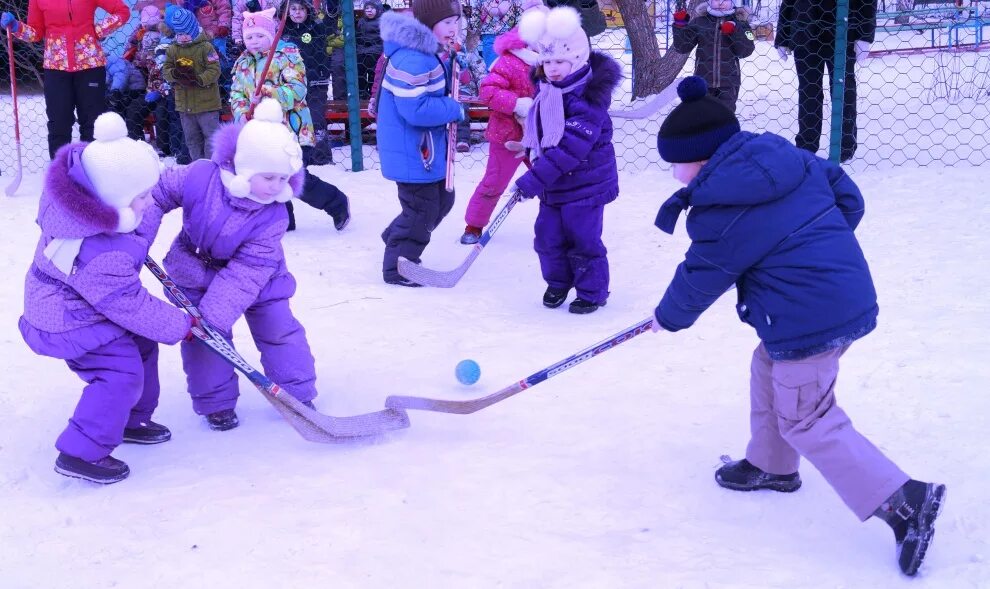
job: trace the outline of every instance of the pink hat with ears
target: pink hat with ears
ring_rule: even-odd
[[[267,36],[269,40],[273,42],[278,28],[278,22],[275,17],[276,8],[270,8],[259,12],[243,12],[243,19],[242,34],[244,38],[250,33],[261,33]]]

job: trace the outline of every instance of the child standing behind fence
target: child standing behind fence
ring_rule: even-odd
[[[485,135],[489,142],[489,157],[484,176],[471,197],[465,215],[466,229],[460,240],[462,244],[474,244],[479,241],[483,228],[487,225],[499,198],[508,186],[522,159],[506,147],[506,142],[522,140],[523,130],[520,123],[526,116],[532,103],[535,89],[529,73],[539,62],[539,55],[527,46],[526,42],[519,37],[519,29],[515,28],[497,38],[494,47],[498,56],[489,75],[482,80],[479,99],[490,108],[491,112]]]
[[[236,121],[247,121],[255,105],[264,97],[275,98],[281,106],[288,126],[296,135],[302,148],[305,165],[309,165],[314,142],[314,131],[310,113],[306,102],[307,88],[306,71],[299,49],[291,43],[280,40],[276,47],[272,47],[278,26],[273,8],[256,13],[244,13],[242,21],[245,50],[234,64],[231,94],[231,108]],[[350,222],[349,200],[340,190],[306,170],[304,190],[301,199],[312,207],[322,210],[332,217],[336,229],[340,231]],[[275,52],[265,78],[261,79],[269,51]],[[262,88],[256,97],[254,92],[260,82]],[[294,228],[294,219],[290,219],[290,228]]]
[[[220,91],[218,81],[220,77],[220,58],[206,33],[200,26],[192,12],[170,4],[165,10],[165,24],[175,32],[175,42],[168,47],[163,72],[165,78],[172,86],[175,99],[175,107],[179,114],[185,141],[192,159],[210,158],[212,149],[210,139],[218,127],[221,107]]]
[[[740,59],[750,56],[754,50],[754,35],[748,23],[749,10],[743,7],[735,8],[733,0],[711,0],[697,6],[697,16],[690,20],[687,11],[682,9],[675,13],[673,29],[673,49],[679,53],[688,54],[697,47],[695,58],[695,75],[704,79],[709,87],[709,93],[735,112],[741,82]]]
[[[330,82],[330,58],[327,51],[327,44],[331,29],[328,20],[315,10],[310,0],[289,0],[289,14],[282,37],[297,46],[301,54],[305,66],[307,82],[307,92],[306,97],[315,131],[315,145],[308,163],[312,165],[323,165],[332,163],[332,154],[325,136],[327,95]]]

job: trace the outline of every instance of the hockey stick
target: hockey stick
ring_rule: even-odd
[[[407,396],[389,396],[386,400],[386,407],[390,409],[405,410],[409,409],[458,414],[470,414],[504,400],[592,358],[640,334],[650,331],[654,317],[649,317],[612,336],[537,372],[516,383],[488,396],[469,400],[446,400]]]
[[[446,192],[452,192],[454,189],[454,170],[456,161],[456,142],[458,121],[454,121],[448,124],[447,151],[445,186]],[[459,102],[460,98],[460,87],[458,65],[455,49],[451,47],[451,95],[454,100]],[[466,107],[462,106],[463,112],[466,118],[468,115]]]
[[[283,394],[283,389],[245,361],[224,336],[211,327],[203,318],[199,310],[158,264],[148,255],[144,263],[162,284],[172,299],[188,313],[200,321],[200,326],[193,326],[192,333],[203,343],[242,373],[306,440],[315,442],[332,443],[347,441],[354,438],[379,435],[392,430],[401,429],[409,426],[409,418],[403,411],[388,409],[367,414],[345,417],[333,417],[324,415],[306,406],[290,394]]]
[[[246,120],[251,120],[257,103],[256,101],[266,80],[275,53],[278,45],[282,37],[289,11],[289,2],[286,2],[284,11],[281,17],[280,23],[265,61],[260,78],[260,82],[256,80],[256,86],[254,92],[254,98],[246,116]]]
[[[655,115],[665,106],[671,103],[677,96],[677,87],[684,77],[676,79],[669,85],[661,91],[649,98],[640,106],[635,108],[622,110],[609,110],[610,117],[620,119],[645,119],[650,118]]]
[[[457,267],[448,271],[441,271],[429,269],[400,256],[398,260],[398,271],[400,275],[421,285],[444,288],[450,288],[456,285],[477,258],[496,232],[514,206],[523,199],[519,194],[513,194],[507,203],[499,212],[482,234],[479,242],[475,244],[465,260]]]
[[[11,89],[13,108],[15,136],[17,155],[17,166],[14,177],[11,181],[5,188],[5,195],[12,196],[18,189],[22,179],[23,164],[22,163],[22,149],[19,122],[18,100],[17,91],[15,67],[15,60],[13,42],[13,33],[7,29],[7,48],[9,63],[9,70],[11,82]]]

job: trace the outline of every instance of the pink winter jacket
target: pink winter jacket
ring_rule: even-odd
[[[489,141],[503,143],[510,140],[517,141],[523,137],[523,129],[513,116],[517,99],[524,97],[532,98],[535,94],[535,87],[530,76],[531,66],[511,51],[515,49],[526,49],[526,43],[519,36],[518,29],[514,28],[496,38],[494,46],[498,58],[493,64],[490,72],[480,83],[479,99],[491,109],[491,114],[485,136]]]

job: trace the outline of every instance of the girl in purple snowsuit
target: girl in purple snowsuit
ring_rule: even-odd
[[[284,125],[282,107],[273,99],[264,99],[257,107],[254,118],[245,124],[224,125],[215,133],[212,159],[166,170],[152,195],[165,213],[179,207],[183,208],[183,226],[163,262],[174,281],[200,309],[205,319],[230,340],[234,323],[244,314],[259,352],[266,375],[308,406],[316,395],[314,361],[303,328],[292,313],[288,303],[297,286],[287,267],[281,243],[289,223],[285,203],[302,191],[304,175],[302,152],[294,134]],[[181,346],[181,354],[195,413],[206,416],[211,429],[222,431],[238,427],[238,419],[234,410],[238,394],[237,378],[233,367],[206,347],[189,341]]]
[[[604,205],[618,197],[617,163],[612,141],[613,127],[608,111],[612,93],[621,80],[621,68],[612,58],[600,53],[591,53],[588,37],[581,28],[579,15],[573,8],[562,6],[549,11],[529,10],[523,15],[519,28],[520,36],[539,51],[544,79],[539,80],[539,91],[527,117],[523,144],[535,154],[532,168],[518,179],[513,189],[526,198],[540,196],[540,207],[535,226],[535,248],[539,257],[543,276],[548,285],[542,302],[546,307],[557,308],[563,303],[572,287],[577,289],[577,297],[568,308],[571,313],[586,314],[604,306],[609,294],[609,268],[602,237]]]
[[[159,228],[162,213],[150,204],[149,192],[159,177],[159,161],[150,145],[127,138],[125,121],[115,113],[104,113],[95,120],[93,143],[72,143],[58,150],[47,175],[37,214],[42,233],[26,280],[24,313],[19,321],[20,333],[35,353],[65,360],[71,370],[87,383],[68,425],[55,442],[59,453],[54,469],[61,474],[105,484],[126,479],[130,467],[109,455],[122,442],[153,444],[170,440],[169,429],[150,420],[159,398],[158,343],[174,344],[190,334],[190,319],[183,311],[153,296],[142,286],[139,275],[145,258]]]

